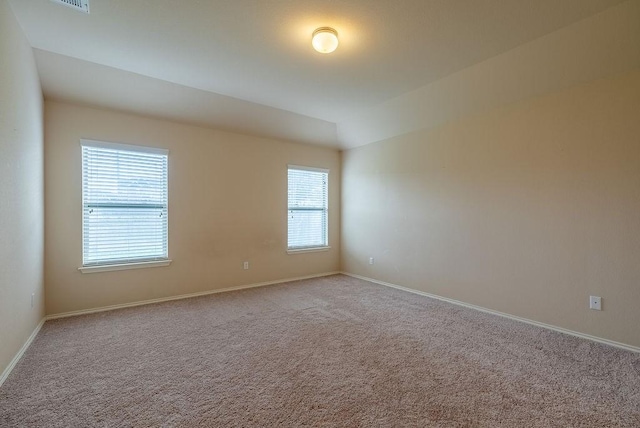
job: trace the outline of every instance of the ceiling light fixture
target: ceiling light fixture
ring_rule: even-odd
[[[330,53],[336,50],[339,42],[338,39],[338,34],[336,30],[332,28],[328,27],[322,27],[317,29],[313,32],[312,39],[312,44],[315,50],[321,53]]]

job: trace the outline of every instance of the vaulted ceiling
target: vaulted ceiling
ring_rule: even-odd
[[[35,51],[45,97],[101,106],[253,134],[344,148],[365,144],[378,138],[363,132],[340,132],[340,125],[356,126],[349,122],[382,105],[494,57],[618,5],[623,0],[321,0],[90,0],[90,14],[84,14],[46,0],[10,0],[11,6]],[[339,50],[326,56],[313,51],[310,41],[312,31],[319,26],[333,26],[340,35]]]

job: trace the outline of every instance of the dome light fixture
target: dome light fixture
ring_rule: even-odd
[[[321,53],[326,54],[335,51],[339,43],[338,38],[338,34],[336,30],[332,28],[328,27],[320,27],[313,32],[312,39],[312,44],[315,50]]]

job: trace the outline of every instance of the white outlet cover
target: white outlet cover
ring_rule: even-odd
[[[597,296],[590,296],[590,309],[597,310],[601,310],[601,305],[602,301],[601,297]]]

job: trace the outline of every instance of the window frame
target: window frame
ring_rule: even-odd
[[[88,139],[80,139],[81,183],[81,254],[82,263],[79,269],[82,273],[88,273],[134,269],[153,267],[168,266],[172,261],[169,257],[169,221],[168,217],[169,205],[169,164],[169,150],[162,148],[118,143]],[[161,257],[153,256],[146,258],[124,258],[112,261],[106,260],[87,263],[85,259],[85,235],[86,231],[85,218],[85,168],[84,147],[95,148],[102,148],[112,150],[138,153],[160,155],[166,157],[166,178],[163,191],[166,192],[166,206],[161,207],[166,215],[166,224],[164,233],[166,237],[166,247],[165,256]]]
[[[287,253],[292,254],[312,252],[322,251],[326,251],[330,249],[329,240],[329,185],[330,169],[325,168],[288,164],[287,167]],[[324,228],[326,232],[325,241],[323,245],[318,245],[299,247],[289,247],[289,216],[292,208],[289,205],[289,171],[291,170],[325,173],[326,175],[326,199],[324,207],[322,210],[325,212],[325,224]]]

